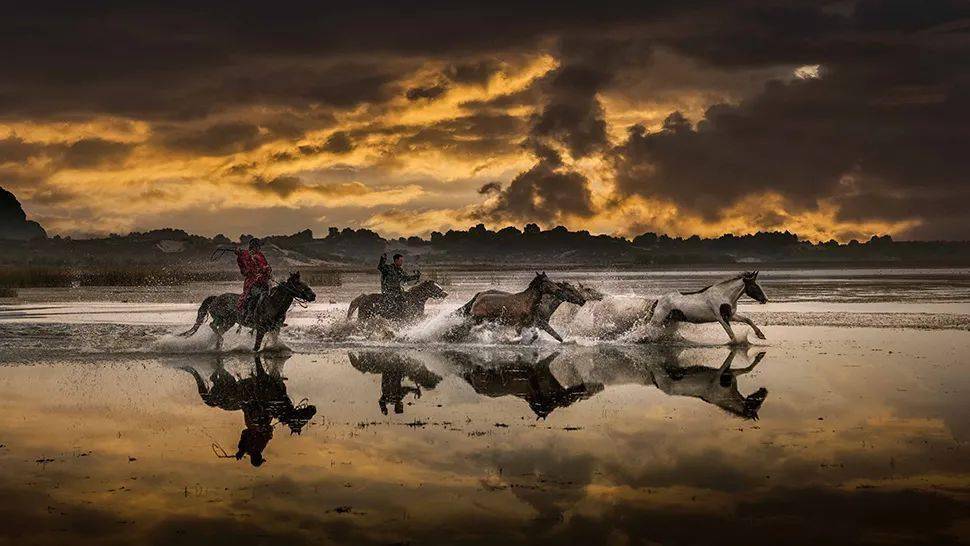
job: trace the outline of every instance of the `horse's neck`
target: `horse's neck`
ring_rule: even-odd
[[[744,283],[742,279],[738,278],[714,286],[718,295],[729,301],[732,305],[737,302],[744,290]]]
[[[552,316],[558,308],[563,302],[563,300],[557,297],[549,295],[548,297],[540,297],[540,305],[543,307],[543,311],[547,312],[548,316]]]
[[[272,310],[274,314],[283,313],[291,306],[294,299],[293,294],[281,285],[271,291],[269,300],[272,305]]]
[[[515,295],[529,302],[531,307],[534,309],[539,305],[543,295],[540,289],[536,287],[529,286],[523,291]]]

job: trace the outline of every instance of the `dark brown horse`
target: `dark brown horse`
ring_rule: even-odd
[[[571,303],[581,306],[590,301],[598,301],[603,299],[604,295],[598,291],[581,283],[576,287],[566,281],[555,283],[563,289],[562,295],[568,296]],[[539,320],[548,324],[552,316],[566,299],[556,294],[544,294],[540,301],[538,309]],[[498,290],[488,290],[476,293],[474,297],[459,310],[460,315],[469,316],[472,305],[478,297],[487,294],[498,294],[507,295],[511,293]],[[550,335],[558,339],[558,333]]]
[[[359,320],[364,321],[377,316],[396,321],[410,320],[422,317],[425,312],[425,305],[428,299],[439,299],[447,297],[447,293],[435,281],[429,280],[419,284],[403,293],[403,306],[389,300],[387,295],[378,293],[363,294],[351,301],[347,315],[348,321],[357,310]]]
[[[526,289],[517,293],[509,293],[494,291],[481,292],[461,310],[467,309],[467,315],[474,323],[493,322],[513,327],[521,333],[526,328],[539,327],[561,342],[562,338],[549,324],[542,305],[542,298],[547,295],[559,300],[581,305],[586,301],[575,289],[567,288],[548,279],[546,273],[537,273]]]
[[[276,337],[284,323],[287,311],[294,301],[313,302],[316,296],[312,289],[300,280],[299,272],[290,274],[288,280],[270,289],[269,294],[261,299],[252,315],[252,320],[243,321],[236,310],[240,294],[227,293],[217,296],[210,296],[205,299],[198,310],[197,319],[193,327],[179,335],[185,337],[195,334],[208,316],[213,317],[209,327],[217,334],[216,351],[221,350],[224,333],[238,323],[255,331],[254,351],[259,352],[265,334],[270,333]]]

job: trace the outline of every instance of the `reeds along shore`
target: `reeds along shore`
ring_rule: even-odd
[[[206,271],[171,269],[139,268],[84,269],[78,268],[37,267],[39,268],[0,268],[0,291],[7,290],[15,292],[16,288],[70,287],[89,286],[134,286],[179,285],[196,282],[220,282],[241,280],[238,271],[226,270]],[[308,284],[319,286],[339,286],[342,281],[340,271],[305,269],[300,272]]]

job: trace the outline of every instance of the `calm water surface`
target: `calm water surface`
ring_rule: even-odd
[[[566,309],[558,327],[571,331],[564,346],[543,339],[534,346],[509,345],[498,338],[451,345],[418,335],[479,284],[452,279],[449,299],[433,307],[430,320],[391,339],[352,335],[337,339],[339,310],[368,279],[348,283],[298,314],[284,340],[293,350],[262,355],[207,352],[204,337],[189,345],[176,345],[171,336],[195,314],[187,298],[164,296],[131,300],[33,295],[0,311],[0,542],[15,544],[236,544],[676,544],[961,543],[970,538],[970,382],[965,355],[970,354],[965,273],[933,271],[881,279],[837,272],[807,288],[806,277],[767,277],[763,283],[774,303],[758,308],[769,343],[742,349],[723,347],[717,328],[688,327],[674,343],[637,344],[598,339],[596,315]],[[685,283],[664,277],[636,278],[603,275],[578,279],[606,287],[617,312],[637,308],[633,296]]]

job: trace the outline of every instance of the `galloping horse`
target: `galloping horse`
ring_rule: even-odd
[[[287,311],[295,300],[309,302],[314,301],[316,296],[312,289],[300,280],[299,272],[290,275],[287,281],[278,284],[270,290],[268,295],[260,300],[253,314],[252,320],[243,322],[237,311],[237,301],[241,295],[228,292],[218,296],[210,296],[205,299],[199,308],[196,321],[193,327],[179,335],[185,337],[193,335],[203,323],[207,315],[213,317],[209,327],[217,334],[216,351],[221,350],[224,333],[237,323],[255,330],[254,352],[259,352],[265,333],[270,333],[277,338],[284,323]]]
[[[541,304],[543,295],[551,295],[558,299],[579,305],[584,304],[586,300],[574,290],[568,290],[561,285],[548,279],[546,273],[538,273],[523,292],[510,294],[506,293],[486,292],[476,296],[468,307],[467,315],[476,323],[492,321],[518,329],[520,333],[526,328],[537,326],[544,330],[561,343],[563,338],[548,324],[548,318],[543,315]]]
[[[347,316],[348,320],[352,317],[354,312],[358,311],[358,319],[363,321],[376,316],[380,316],[390,320],[408,320],[424,316],[426,301],[431,298],[438,299],[445,298],[448,294],[435,281],[427,280],[404,292],[404,298],[403,313],[399,313],[397,306],[387,305],[384,294],[379,293],[363,294],[351,301]]]
[[[745,294],[762,304],[767,303],[768,299],[757,281],[758,271],[741,273],[737,276],[717,282],[700,290],[689,292],[673,292],[660,297],[651,308],[650,324],[658,327],[673,322],[705,323],[718,322],[724,329],[733,343],[740,343],[730,326],[729,322],[741,322],[749,325],[760,340],[766,337],[749,317],[737,312],[737,302],[741,295]]]
[[[563,290],[562,295],[567,295],[571,297],[570,302],[581,306],[590,301],[598,301],[603,299],[604,295],[595,289],[579,283],[577,288],[566,281],[555,283]],[[556,294],[543,294],[538,306],[538,320],[547,325],[555,312],[567,299]],[[457,311],[464,316],[470,316],[472,304],[481,296],[488,294],[509,295],[509,292],[492,289],[476,293],[474,297]],[[557,333],[550,333],[555,338],[561,340]],[[555,330],[549,325],[550,330]]]

